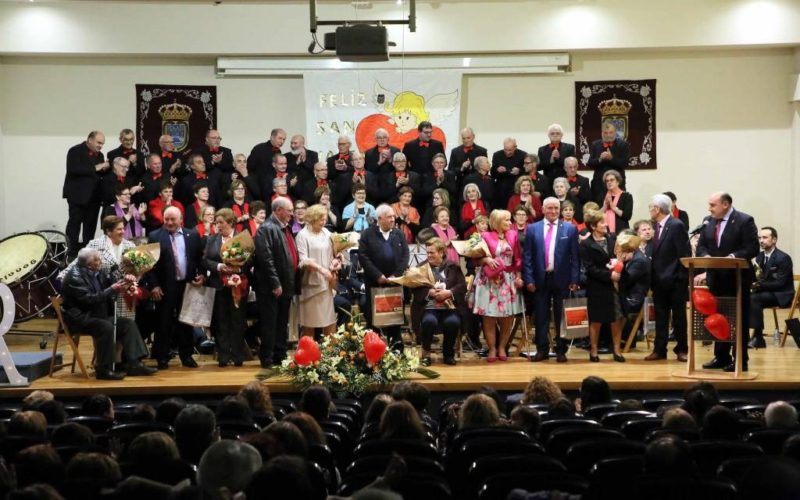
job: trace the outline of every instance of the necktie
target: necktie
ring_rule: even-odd
[[[125,181],[125,176],[121,176],[117,175],[117,181],[120,183],[124,183]]]
[[[426,147],[426,149],[429,145],[429,142],[425,141],[419,141],[419,146],[422,147]]]
[[[654,236],[653,241],[654,239],[654,245],[658,245],[659,240],[660,238],[661,224],[657,222],[656,222],[654,226]]]
[[[550,252],[551,242],[553,231],[554,223],[548,221],[548,228],[545,237],[544,247],[545,257],[545,271],[550,267]]]
[[[724,219],[716,219],[715,233],[714,236],[717,247],[719,247],[720,241],[721,227],[723,220]]]
[[[612,142],[603,142],[603,148],[608,149],[612,147],[614,143]]]
[[[293,269],[297,269],[298,262],[298,258],[297,254],[296,245],[290,229],[288,225],[284,229],[285,236],[287,241],[287,245],[292,259]]]
[[[764,257],[764,259],[763,266],[765,272],[768,268],[769,259],[770,257],[765,254]]]
[[[558,149],[560,146],[560,142],[556,143],[551,143],[548,145],[551,150]]]
[[[219,148],[211,148],[209,149],[210,153],[215,154],[219,152]]]
[[[474,148],[473,146],[465,146],[463,149],[466,154],[470,153]]]
[[[173,156],[174,155],[170,152],[162,152],[162,155],[160,155],[164,158],[170,158],[170,160]]]
[[[176,239],[176,233],[171,233],[170,235],[171,239],[171,243],[176,276],[176,280],[181,281],[181,272],[178,257],[178,249]]]

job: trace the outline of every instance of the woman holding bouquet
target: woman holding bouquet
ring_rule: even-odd
[[[588,238],[580,242],[580,254],[587,278],[586,286],[590,329],[590,362],[599,362],[598,351],[598,342],[601,325],[605,323],[611,323],[614,358],[616,362],[624,362],[625,358],[620,353],[621,332],[624,315],[618,291],[622,268],[614,269],[613,262],[616,237],[609,232],[605,214],[600,211],[590,211],[585,213],[584,218],[587,227],[591,232]]]
[[[208,236],[203,259],[203,267],[210,273],[206,285],[216,289],[211,329],[216,339],[219,367],[224,367],[232,362],[236,366],[243,366],[245,347],[243,337],[246,315],[246,291],[241,294],[243,303],[235,304],[234,288],[241,285],[242,268],[226,265],[222,253],[223,246],[234,237],[234,228],[238,218],[230,208],[218,209],[215,215],[216,234]]]
[[[304,218],[306,225],[297,235],[296,242],[299,261],[298,266],[302,271],[302,281],[300,287],[299,318],[303,328],[303,335],[313,336],[315,328],[322,328],[325,334],[333,333],[336,326],[336,314],[334,308],[334,297],[336,292],[335,279],[341,264],[338,258],[334,258],[330,232],[325,227],[328,216],[328,210],[325,206],[318,204],[310,207],[306,210]]]
[[[521,271],[521,249],[518,243],[518,235],[516,230],[512,228],[511,213],[505,210],[492,210],[489,219],[490,230],[481,234],[488,247],[490,255],[480,259],[480,266],[477,270],[473,285],[472,305],[474,313],[483,317],[483,329],[488,348],[487,362],[507,361],[506,346],[510,337],[514,316],[522,312],[522,295],[518,289],[522,286]],[[500,335],[496,340],[496,330],[499,323]]]

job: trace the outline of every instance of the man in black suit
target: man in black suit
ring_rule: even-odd
[[[608,121],[602,127],[602,139],[595,140],[590,146],[590,157],[586,165],[594,171],[591,183],[592,196],[594,201],[602,205],[607,190],[604,181],[605,173],[609,170],[617,170],[623,178],[619,188],[625,189],[626,176],[625,171],[629,161],[630,151],[629,143],[618,137],[615,126]]]
[[[254,261],[257,287],[256,292],[259,314],[261,342],[259,356],[262,369],[281,363],[286,356],[290,305],[294,295],[298,262],[298,254],[293,235],[289,226],[293,212],[293,203],[286,198],[278,197],[271,204],[271,215],[257,230],[255,241],[256,256]]]
[[[146,282],[151,290],[151,296],[157,303],[157,313],[159,317],[159,325],[154,337],[152,356],[157,360],[159,369],[167,369],[169,361],[173,338],[178,342],[180,360],[183,366],[193,368],[199,366],[192,357],[193,351],[192,327],[178,321],[186,285],[201,286],[204,282],[204,277],[200,272],[201,259],[203,250],[197,230],[183,228],[181,211],[176,207],[168,207],[163,213],[164,223],[162,227],[148,234],[148,243],[160,243],[160,257],[154,268],[146,274]]]
[[[217,171],[221,174],[229,178],[233,170],[233,155],[231,149],[221,146],[221,136],[218,130],[214,129],[209,129],[206,134],[204,145],[197,147],[194,153],[202,156],[209,173]]]
[[[144,188],[137,175],[131,172],[131,164],[125,157],[117,156],[112,162],[112,170],[102,177],[100,184],[100,195],[102,206],[107,206],[113,204],[116,200],[117,187],[120,186],[130,188],[130,192],[138,201],[139,194]]]
[[[573,155],[564,159],[564,168],[566,178],[570,186],[569,193],[579,201],[581,206],[591,200],[592,196],[590,182],[587,177],[578,174],[578,168],[579,162]]]
[[[477,157],[473,163],[474,165],[473,172],[465,177],[463,182],[465,186],[469,184],[476,184],[481,194],[481,198],[486,206],[487,211],[493,207],[500,206],[502,209],[505,205],[499,197],[497,199],[497,205],[495,205],[496,191],[496,187],[495,180],[490,173],[491,169],[491,165],[487,157]]]
[[[102,271],[101,256],[97,250],[89,248],[79,250],[77,264],[67,271],[62,284],[63,308],[64,318],[73,333],[83,333],[94,337],[96,357],[96,379],[121,380],[127,375],[122,371],[113,371],[112,366],[115,360],[115,342],[121,346],[123,355],[127,361],[126,370],[128,375],[152,375],[156,370],[143,365],[141,359],[148,353],[135,322],[131,318],[116,317],[116,331],[109,312],[114,306],[113,297],[129,289],[135,280],[135,276],[127,276],[112,284],[109,275]]]
[[[290,152],[285,154],[287,162],[287,171],[292,174],[297,175],[301,181],[312,176],[314,166],[319,160],[319,156],[317,152],[306,148],[304,135],[297,134],[291,137],[290,144]]]
[[[255,175],[259,181],[262,197],[266,200],[271,194],[271,180],[274,176],[273,161],[273,156],[281,153],[281,148],[286,139],[286,132],[280,128],[276,128],[271,131],[269,140],[253,147],[250,154],[247,159],[247,165],[250,175]]]
[[[408,162],[408,169],[420,175],[423,175],[430,172],[432,159],[438,153],[444,154],[444,145],[439,141],[432,138],[433,127],[430,121],[423,121],[418,124],[418,137],[405,143],[402,151]]]
[[[564,160],[568,157],[575,157],[575,145],[562,142],[563,134],[563,128],[558,124],[553,124],[548,127],[548,135],[550,142],[538,149],[538,155],[543,172],[549,179],[555,179],[559,177],[565,177]]]
[[[119,136],[120,146],[108,152],[107,158],[110,163],[117,157],[123,157],[130,162],[130,171],[140,178],[145,172],[145,168],[144,155],[135,149],[135,135],[133,130],[126,128],[121,131]]]
[[[389,205],[383,204],[376,208],[377,224],[372,225],[363,231],[359,243],[359,261],[364,273],[364,280],[369,304],[372,303],[371,289],[375,287],[393,286],[388,277],[401,277],[408,266],[409,256],[409,250],[405,237],[401,231],[395,227],[395,212]],[[402,350],[403,346],[399,326],[382,327],[382,331],[388,339],[392,348]],[[367,321],[372,325],[371,307],[367,308]]]
[[[315,193],[318,188],[323,187],[328,187],[332,193],[336,190],[336,185],[328,179],[329,171],[325,162],[320,161],[313,167],[313,176],[297,182],[290,187],[290,193],[296,199],[303,199],[309,206],[316,203]]]
[[[101,151],[105,141],[105,135],[99,131],[91,131],[86,141],[72,147],[68,151],[66,161],[66,170],[62,193],[63,198],[67,200],[69,209],[67,226],[65,231],[68,244],[68,251],[70,260],[75,258],[79,249],[94,238],[100,207],[100,199],[99,186],[102,175],[110,166]],[[79,242],[82,227],[83,243]]]
[[[347,171],[352,169],[351,156],[352,141],[347,135],[340,135],[337,140],[338,153],[327,158],[326,163],[328,170],[328,178],[332,181],[336,181],[339,175],[344,175]]]
[[[710,215],[704,219],[704,226],[700,233],[696,253],[697,257],[732,257],[744,259],[748,262],[758,254],[759,247],[757,227],[752,216],[734,209],[731,196],[723,191],[711,194],[708,202]],[[710,270],[695,277],[695,285],[707,280],[710,291],[716,296],[735,297],[737,293],[735,272],[741,272],[742,317],[740,322],[744,327],[741,332],[737,332],[738,341],[742,342],[744,355],[742,361],[743,370],[747,371],[748,361],[747,351],[750,319],[750,290],[754,277],[753,269],[751,265],[742,271]],[[732,359],[730,342],[716,342],[714,359],[702,366],[707,369],[723,369],[732,373],[735,369]]]
[[[513,190],[515,182],[524,171],[524,163],[527,153],[517,147],[517,140],[508,136],[503,143],[503,149],[496,151],[493,155],[491,164],[492,170],[492,176],[496,181],[496,201],[507,200],[513,195]]]
[[[454,172],[458,183],[459,191],[463,189],[464,184],[463,179],[473,172],[473,167],[474,161],[478,156],[488,157],[488,153],[487,149],[476,144],[474,131],[470,127],[466,127],[460,133],[462,144],[452,149],[451,152],[448,167],[448,171]]]
[[[380,128],[375,131],[375,136],[376,146],[367,150],[364,155],[365,159],[365,167],[368,171],[378,175],[386,174],[392,171],[392,159],[396,153],[400,152],[400,149],[389,144],[389,134],[384,128]]]
[[[183,165],[183,157],[181,153],[175,151],[174,140],[171,135],[166,134],[159,137],[159,153],[161,157],[164,170],[168,172],[170,176],[177,177],[184,175],[187,171]]]
[[[144,189],[134,201],[138,203],[142,202],[147,203],[159,196],[160,187],[163,182],[170,177],[163,174],[161,156],[156,153],[151,153],[145,158],[146,170],[141,179],[142,184]]]
[[[364,157],[359,151],[354,151],[351,156],[352,170],[339,177],[332,190],[331,199],[334,206],[342,208],[350,204],[353,200],[353,186],[360,184],[366,187],[367,201],[374,205],[383,201],[383,200],[378,201],[381,195],[381,188],[378,174],[370,171],[366,170]]]
[[[756,264],[760,270],[752,287],[752,293],[750,299],[750,327],[753,331],[750,347],[761,348],[767,347],[763,335],[764,324],[763,315],[764,309],[770,307],[779,307],[784,308],[790,306],[795,293],[793,281],[793,263],[790,256],[776,247],[778,237],[776,229],[766,225],[759,230],[758,238],[761,251],[756,258]]]
[[[685,362],[688,350],[686,308],[688,277],[687,269],[681,264],[679,259],[691,256],[687,229],[683,223],[672,216],[672,202],[665,194],[654,195],[649,206],[650,216],[653,220],[652,261],[651,281],[655,311],[656,333],[653,352],[643,359],[647,361],[666,359],[670,324],[677,343],[674,351],[679,361]]]
[[[404,185],[412,188],[415,196],[422,191],[422,177],[417,173],[408,170],[408,164],[406,156],[402,153],[396,153],[393,158],[392,163],[394,170],[390,173],[382,178],[381,198],[387,203],[393,203],[398,201],[398,192]]]
[[[191,172],[181,177],[175,187],[175,198],[182,203],[185,207],[189,207],[196,201],[195,194],[195,185],[199,182],[204,181],[208,187],[209,191],[209,202],[212,206],[219,207],[223,197],[220,191],[222,173],[218,170],[210,172],[207,170],[207,166],[203,158],[200,154],[192,154],[188,161]]]

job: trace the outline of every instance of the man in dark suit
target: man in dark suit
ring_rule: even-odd
[[[191,172],[181,177],[178,181],[175,187],[175,198],[182,203],[184,207],[188,207],[196,201],[195,194],[195,185],[199,182],[205,182],[209,190],[209,202],[212,206],[219,207],[223,198],[220,190],[222,173],[218,170],[210,172],[207,170],[207,166],[203,158],[200,154],[192,154],[189,158],[188,162],[191,169]]]
[[[286,132],[280,128],[276,128],[271,131],[269,140],[253,147],[250,154],[247,159],[247,165],[249,173],[256,176],[262,189],[261,194],[265,200],[271,195],[271,180],[274,176],[273,161],[273,156],[281,153],[281,148],[286,139]],[[265,186],[269,190],[264,190]]]
[[[571,156],[564,159],[564,165],[565,175],[570,187],[569,194],[576,198],[582,206],[586,203],[592,200],[592,196],[590,182],[587,177],[578,174],[578,169],[579,163],[576,157]]]
[[[418,174],[423,175],[430,172],[432,159],[438,153],[444,154],[444,145],[439,141],[432,138],[433,127],[430,121],[423,121],[418,124],[418,137],[405,143],[402,151],[409,163],[408,168],[409,170]]]
[[[162,165],[165,171],[169,173],[170,176],[179,177],[187,173],[187,169],[183,166],[183,155],[175,150],[174,141],[173,136],[166,134],[159,137],[159,150],[158,152],[162,160]]]
[[[594,141],[590,146],[590,157],[586,165],[594,171],[591,183],[591,188],[593,200],[601,205],[606,194],[606,186],[604,181],[605,173],[609,170],[617,170],[622,178],[620,188],[625,189],[626,176],[625,171],[629,161],[630,151],[629,143],[617,137],[616,127],[611,122],[606,122],[602,129],[602,138]]]
[[[305,145],[305,136],[297,134],[290,139],[290,152],[285,154],[287,162],[287,171],[298,176],[301,181],[312,176],[314,165],[319,162],[319,156],[317,152],[312,150],[308,150]]]
[[[67,200],[69,209],[67,226],[65,231],[68,244],[68,251],[70,260],[75,258],[79,249],[94,237],[100,208],[100,199],[99,186],[102,175],[109,167],[109,162],[104,161],[104,156],[101,151],[105,141],[104,133],[97,131],[92,131],[88,136],[86,141],[72,147],[68,151],[66,161],[66,170],[62,193],[62,197]],[[79,242],[82,227],[83,243]]]
[[[328,179],[329,171],[325,162],[320,161],[313,167],[313,176],[294,183],[290,188],[291,195],[296,199],[303,199],[309,206],[316,203],[315,193],[318,188],[327,186],[333,193],[335,190],[335,184]]]
[[[495,180],[490,173],[491,169],[491,165],[487,157],[477,157],[473,163],[473,172],[465,177],[463,181],[465,186],[472,183],[476,184],[481,194],[481,198],[486,206],[487,210],[491,210],[491,208],[496,206],[505,207],[504,201],[497,196],[497,204],[495,204],[496,192],[496,187]]]
[[[795,293],[793,279],[793,264],[790,256],[776,247],[778,237],[776,229],[766,225],[759,230],[758,238],[761,251],[756,258],[756,264],[760,270],[752,287],[752,293],[750,299],[750,327],[753,331],[750,347],[761,348],[767,347],[763,335],[764,324],[763,317],[764,309],[770,307],[790,307]]]
[[[710,215],[703,220],[708,222],[700,233],[696,253],[697,257],[728,257],[741,258],[749,261],[757,256],[759,248],[757,227],[752,216],[734,209],[731,196],[724,192],[718,192],[711,195],[708,202]],[[695,277],[695,285],[707,280],[710,291],[716,296],[735,297],[737,293],[735,272],[741,272],[742,317],[740,322],[744,327],[741,332],[737,332],[738,341],[742,342],[744,355],[742,361],[743,370],[747,371],[748,361],[747,351],[750,319],[750,289],[754,278],[752,265],[742,271],[718,270],[710,270]],[[732,359],[730,342],[716,342],[715,347],[715,358],[702,366],[707,369],[723,369],[732,373],[735,369]]]
[[[466,127],[460,132],[462,144],[452,149],[450,155],[448,170],[454,173],[458,184],[459,191],[463,189],[465,177],[472,173],[474,160],[479,156],[488,157],[488,153],[487,149],[476,144],[474,131],[470,127]]]
[[[79,250],[77,264],[70,269],[65,276],[62,284],[63,306],[64,318],[72,332],[90,335],[94,338],[96,357],[96,379],[119,380],[125,378],[126,372],[112,370],[116,352],[114,338],[122,348],[123,357],[127,360],[126,370],[128,375],[151,375],[156,371],[144,365],[140,360],[148,353],[136,324],[131,318],[116,317],[116,334],[113,319],[108,312],[114,307],[112,298],[120,293],[128,290],[135,280],[134,276],[128,276],[114,283],[102,269],[101,257],[97,250],[89,248]]]
[[[154,268],[146,274],[146,282],[151,290],[151,296],[157,303],[157,313],[159,317],[159,324],[153,342],[152,356],[157,360],[159,369],[167,369],[173,340],[177,341],[180,359],[183,366],[193,368],[199,366],[192,357],[193,351],[192,327],[178,321],[186,285],[201,286],[204,282],[204,277],[200,272],[201,259],[203,250],[200,238],[196,230],[183,228],[181,212],[177,207],[168,207],[163,213],[164,223],[162,227],[148,234],[148,243],[160,243],[160,257]]]
[[[378,174],[365,169],[365,162],[364,157],[359,151],[354,151],[351,156],[351,160],[353,168],[345,175],[341,175],[335,184],[332,191],[331,199],[334,206],[343,208],[348,205],[353,201],[353,186],[360,184],[366,187],[367,201],[372,204],[380,203],[381,189]]]
[[[133,130],[126,128],[121,131],[119,136],[120,146],[108,152],[107,158],[109,162],[113,162],[114,158],[121,157],[127,159],[130,163],[130,170],[138,177],[144,176],[145,170],[145,163],[143,153],[139,152],[135,149],[135,135]]]
[[[112,167],[111,171],[104,175],[100,182],[100,195],[102,206],[107,206],[113,204],[116,200],[116,193],[118,187],[130,188],[130,194],[138,200],[140,192],[144,190],[144,185],[140,181],[139,177],[131,171],[131,163],[124,157],[118,156],[112,160]]]
[[[231,149],[221,146],[221,136],[218,130],[214,129],[207,130],[205,138],[205,143],[201,146],[195,149],[194,153],[202,156],[209,173],[214,172],[218,172],[229,179],[233,169],[233,155]]]
[[[544,220],[528,225],[525,236],[523,262],[523,281],[528,292],[534,293],[536,355],[530,359],[535,362],[546,361],[549,355],[549,322],[551,307],[556,325],[556,347],[557,361],[561,363],[566,362],[567,343],[560,335],[560,323],[563,313],[563,299],[570,290],[577,290],[580,268],[577,228],[572,224],[565,224],[560,218],[560,202],[551,196],[543,201]]]
[[[404,185],[413,188],[415,198],[422,190],[422,177],[417,173],[408,170],[408,164],[406,156],[402,153],[396,153],[393,158],[392,163],[394,170],[381,178],[381,198],[387,203],[393,203],[398,201],[398,192]]]
[[[336,181],[339,175],[344,175],[347,171],[352,169],[351,156],[352,141],[347,135],[340,135],[337,140],[337,145],[338,153],[327,158],[326,163],[328,170],[328,178],[332,181]]]
[[[401,277],[408,266],[409,256],[409,250],[405,237],[401,231],[395,227],[395,214],[393,209],[388,205],[383,204],[376,208],[377,224],[372,225],[363,231],[359,243],[359,262],[364,272],[364,281],[369,305],[372,303],[371,289],[377,287],[393,286],[388,277]],[[403,346],[400,331],[400,326],[388,326],[381,329],[388,339],[392,348],[402,350]],[[367,321],[372,325],[371,308],[367,308]]]
[[[524,173],[524,163],[527,153],[517,147],[517,143],[516,139],[509,137],[504,140],[502,149],[494,153],[492,159],[492,176],[496,181],[496,200],[491,201],[498,201],[498,206],[503,205],[500,201],[509,199],[513,194],[514,185],[518,177]]]
[[[141,179],[143,190],[139,193],[139,197],[133,200],[138,203],[148,203],[158,197],[160,189],[162,183],[170,179],[168,175],[164,174],[162,168],[162,161],[160,155],[156,153],[152,153],[147,156],[145,161],[146,167],[145,173]]]
[[[563,128],[558,124],[553,124],[548,127],[548,135],[550,142],[538,149],[538,156],[544,174],[550,179],[555,179],[559,177],[565,177],[564,161],[566,158],[575,156],[575,145],[562,142],[563,134]]]
[[[281,363],[286,356],[290,304],[295,293],[296,277],[298,266],[298,253],[289,223],[292,219],[293,205],[291,201],[279,196],[271,203],[271,215],[257,230],[255,240],[256,257],[254,261],[257,287],[256,292],[259,313],[261,344],[259,355],[262,369]]]
[[[680,262],[680,258],[692,256],[687,229],[681,221],[672,216],[672,203],[668,196],[661,194],[654,195],[649,206],[650,216],[653,221],[652,258],[651,280],[655,312],[656,332],[653,352],[643,359],[647,361],[666,359],[670,324],[677,343],[674,351],[679,361],[686,362],[688,349],[686,309],[688,278],[687,270]]]
[[[392,159],[396,153],[400,152],[400,149],[389,144],[389,134],[384,128],[380,128],[375,131],[376,146],[367,150],[364,154],[365,160],[365,167],[368,171],[378,175],[387,174],[392,171]]]

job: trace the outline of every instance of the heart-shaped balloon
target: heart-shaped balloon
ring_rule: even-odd
[[[710,315],[717,313],[717,303],[716,298],[708,289],[702,288],[697,288],[693,290],[692,297],[692,302],[695,308],[696,309],[703,314]]]
[[[308,351],[309,355],[310,362],[314,363],[321,359],[321,351],[319,345],[314,341],[306,350]]]
[[[704,324],[706,329],[718,340],[730,340],[731,337],[730,332],[730,326],[726,317],[719,313],[715,313],[708,316],[705,320]]]
[[[307,350],[301,347],[298,347],[294,354],[294,359],[295,363],[299,366],[305,366],[309,365],[312,361],[311,360],[311,353]]]
[[[624,267],[624,263],[620,260],[618,260],[614,263],[613,267],[613,271],[620,273],[622,272]]]
[[[302,348],[307,349],[312,346],[316,344],[312,336],[305,335],[301,337],[300,338],[298,342],[298,348]]]
[[[364,351],[367,359],[370,364],[375,364],[381,359],[386,350],[386,343],[374,332],[368,332],[364,338]]]

